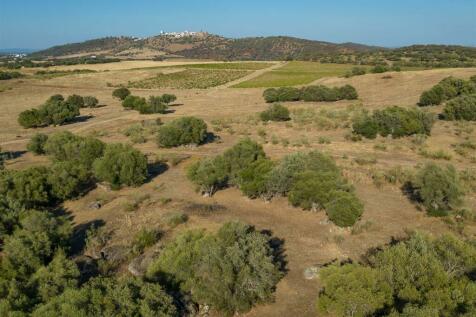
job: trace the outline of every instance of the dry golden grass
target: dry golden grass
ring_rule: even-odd
[[[150,156],[170,154],[190,155],[191,157],[166,171],[138,189],[128,188],[112,193],[98,188],[79,200],[66,202],[65,208],[70,211],[77,225],[102,218],[108,227],[115,228],[115,240],[126,241],[144,226],[157,226],[165,231],[164,240],[168,240],[183,230],[200,227],[215,231],[224,221],[238,219],[271,231],[276,236],[284,240],[289,272],[277,286],[275,303],[257,306],[246,316],[316,316],[315,303],[320,287],[319,280],[304,280],[303,270],[309,266],[349,257],[357,261],[369,248],[387,243],[394,237],[404,236],[406,229],[417,229],[439,234],[451,230],[441,219],[428,217],[408,200],[397,186],[388,184],[378,189],[372,181],[373,172],[399,166],[411,168],[428,160],[417,153],[423,145],[412,142],[412,138],[365,140],[353,143],[345,138],[350,130],[344,119],[336,119],[334,124],[323,124],[321,120],[334,120],[329,113],[346,110],[354,102],[344,101],[332,103],[287,103],[290,109],[309,109],[321,116],[310,123],[284,122],[264,124],[256,120],[256,114],[268,107],[261,96],[263,89],[230,89],[222,87],[208,90],[149,89],[132,89],[133,94],[144,96],[171,93],[177,94],[179,105],[172,107],[175,112],[164,115],[141,115],[134,111],[126,111],[111,95],[112,89],[105,84],[144,79],[164,70],[156,69],[135,70],[121,70],[69,76],[48,80],[28,79],[8,83],[13,89],[0,92],[0,146],[7,151],[23,151],[30,136],[36,132],[50,133],[61,130],[69,130],[83,135],[94,133],[107,142],[128,142],[122,132],[126,126],[148,119],[161,118],[163,122],[185,115],[198,116],[206,120],[211,130],[220,137],[219,141],[194,148],[158,149],[153,140],[134,146]],[[286,199],[276,199],[269,203],[245,198],[236,188],[219,191],[213,198],[205,198],[195,193],[194,187],[186,178],[186,168],[193,161],[201,157],[209,157],[221,153],[246,135],[263,143],[266,152],[273,160],[297,151],[322,150],[333,156],[351,182],[355,185],[359,198],[366,204],[362,223],[373,222],[372,230],[354,234],[327,223],[325,214],[306,212],[288,205]],[[389,105],[414,105],[422,91],[449,75],[465,78],[476,73],[476,69],[442,69],[438,70],[392,73],[392,79],[381,79],[382,75],[368,75],[351,78],[324,78],[317,82],[330,85],[352,84],[357,88],[363,108],[374,109]],[[94,109],[82,109],[82,115],[93,115],[89,120],[69,125],[32,130],[22,129],[15,120],[19,112],[38,105],[51,95],[56,93],[67,94],[95,95],[105,107]],[[439,121],[428,139],[424,143],[431,149],[444,149],[453,155],[451,162],[459,169],[476,168],[476,160],[456,154],[452,145],[476,139],[476,123],[459,124]],[[7,168],[22,168],[35,164],[47,164],[48,159],[27,153],[16,159],[7,161]],[[163,223],[164,214],[184,210],[189,216],[189,221],[172,230]],[[225,206],[225,210],[207,214],[188,212],[190,204],[214,204]],[[132,212],[125,211],[122,206],[139,194],[149,194],[151,198]],[[107,203],[100,210],[90,210],[87,206],[93,201],[107,196]],[[475,193],[467,195],[466,205],[476,210]],[[376,161],[365,165],[358,165],[355,158],[372,157]],[[467,226],[465,233],[474,238],[476,234],[475,224]],[[431,110],[438,113],[442,107],[435,107]],[[325,115],[318,110],[327,110]]]

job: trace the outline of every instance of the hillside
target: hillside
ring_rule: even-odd
[[[160,35],[147,38],[119,37],[109,37],[85,41],[86,42],[68,44],[57,46],[31,54],[31,58],[38,58],[59,57],[77,55],[98,54],[119,57],[138,58],[164,56],[180,56],[190,58],[208,59],[253,60],[276,60],[289,58],[298,59],[311,59],[319,56],[333,54],[360,53],[373,51],[379,48],[358,44],[350,43],[338,44],[327,42],[315,41],[283,36],[267,37],[257,37],[232,39],[201,32],[195,35],[179,37]]]

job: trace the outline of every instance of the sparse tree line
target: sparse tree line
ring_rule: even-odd
[[[114,90],[112,96],[122,100],[122,106],[127,109],[135,110],[142,114],[148,114],[159,113],[163,114],[167,112],[169,105],[177,99],[175,95],[169,94],[164,94],[161,96],[150,96],[148,100],[142,97],[132,95],[128,89],[124,87],[121,87],[115,90]]]
[[[37,108],[33,108],[20,113],[18,119],[19,124],[25,128],[32,128],[43,127],[51,125],[60,125],[76,120],[74,119],[80,115],[80,108],[93,108],[98,107],[98,99],[92,96],[86,96],[72,95],[65,99],[62,95],[53,95],[43,104]]]
[[[354,100],[358,98],[358,94],[354,87],[347,85],[340,87],[333,87],[331,88],[321,85],[315,86],[308,86],[301,88],[290,87],[272,88],[266,89],[263,94],[264,99],[269,103],[276,102],[299,101],[309,101],[309,102],[348,100]]]
[[[248,198],[259,198],[270,199],[277,196],[287,196],[289,201],[292,205],[308,210],[326,210],[330,220],[342,227],[351,226],[359,219],[363,212],[363,205],[355,194],[353,188],[342,175],[340,170],[331,158],[317,151],[306,154],[300,153],[288,155],[278,162],[271,161],[265,154],[261,146],[250,139],[244,139],[220,155],[213,158],[203,159],[191,165],[188,171],[188,177],[202,194],[211,196],[218,190],[228,186],[237,186]]]
[[[476,284],[474,280],[474,271],[476,267],[476,246],[474,241],[467,241],[451,235],[445,235],[435,238],[417,232],[412,234],[407,239],[377,249],[367,255],[362,263],[333,264],[322,269],[319,274],[323,286],[317,302],[318,310],[325,315],[334,316],[387,316],[391,317],[404,316],[460,316],[467,317],[476,315]]]
[[[376,74],[380,73],[391,72],[389,71],[400,72],[401,70],[401,66],[377,65],[368,70],[364,67],[358,66],[353,67],[350,71],[346,72],[345,77],[348,78],[356,76],[365,75],[367,72]]]

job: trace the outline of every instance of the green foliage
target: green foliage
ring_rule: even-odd
[[[246,138],[241,140],[231,148],[224,152],[223,156],[227,169],[227,173],[229,177],[229,181],[233,184],[235,184],[239,173],[245,168],[249,166],[252,163],[261,158],[264,158],[265,156],[262,146],[248,138]]]
[[[67,289],[64,293],[45,304],[38,307],[33,314],[34,317],[45,317],[56,316],[60,317],[79,316],[118,316],[122,317],[133,316],[145,316],[149,317],[156,316],[167,317],[177,316],[177,310],[172,299],[162,288],[159,284],[145,282],[140,279],[132,277],[116,278],[106,278],[101,277],[94,278],[78,289],[72,288]]]
[[[79,96],[80,95],[72,94],[74,95],[70,95],[66,100],[66,104],[67,103],[74,106],[78,108],[83,108],[84,106],[84,102],[83,97]]]
[[[392,106],[384,109],[374,111],[372,115],[365,114],[357,116],[353,119],[353,133],[372,139],[373,139],[379,134],[384,137],[390,135],[394,138],[418,134],[430,135],[431,129],[434,122],[434,118],[432,114],[423,112],[417,109],[408,109],[396,106]]]
[[[128,89],[124,87],[120,87],[120,88],[115,89],[112,94],[112,96],[121,100],[125,100],[127,96],[128,96],[132,93]]]
[[[191,165],[187,171],[187,175],[188,179],[196,185],[199,192],[204,195],[211,196],[219,189],[226,186],[228,178],[227,165],[224,160],[222,156],[218,156],[214,158],[209,158],[201,160]]]
[[[320,274],[325,288],[319,296],[318,305],[321,312],[331,315],[348,316],[366,316],[375,315],[398,316],[471,316],[476,310],[476,285],[470,279],[468,273],[476,268],[476,247],[470,243],[448,235],[444,235],[436,239],[432,239],[417,233],[411,235],[409,239],[381,249],[367,259],[371,266],[364,266],[356,264],[348,264],[341,266],[333,265],[322,270]]]
[[[345,77],[350,78],[348,77],[358,76],[366,74],[367,71],[366,68],[362,67],[356,67],[358,66],[351,68],[351,71],[347,72],[345,76]]]
[[[128,145],[118,143],[116,144],[108,144],[105,149],[103,157],[96,160],[93,165],[95,175],[100,180],[109,182],[111,184],[116,187],[123,185],[132,186],[138,186],[144,183],[147,177],[147,157],[139,151]]]
[[[50,135],[44,147],[45,153],[50,156],[53,160],[62,162],[67,161],[72,161],[90,168],[95,160],[99,158],[103,155],[105,144],[101,141],[92,137],[83,137],[75,135],[68,131],[61,132],[58,132]]]
[[[385,65],[377,65],[373,67],[370,71],[373,73],[383,73],[389,71],[389,68]]]
[[[349,316],[362,317],[369,316],[376,311],[383,308],[392,302],[392,288],[382,278],[379,274],[379,272],[368,267],[364,267],[358,264],[346,264],[342,266],[333,265],[322,270],[320,276],[324,285],[324,291],[319,295],[318,307],[321,313],[338,316]]]
[[[39,295],[44,302],[51,300],[60,295],[64,291],[69,288],[77,288],[78,284],[78,279],[80,275],[79,269],[75,263],[67,258],[65,252],[61,249],[59,249],[54,256],[51,262],[46,266],[39,268],[33,276],[33,279],[37,285]]]
[[[416,174],[414,180],[410,183],[417,198],[424,205],[430,215],[445,215],[459,205],[464,194],[463,188],[456,170],[451,164],[444,167],[439,166],[433,163],[428,163]]]
[[[300,152],[287,155],[278,163],[274,167],[270,172],[269,177],[268,175],[267,191],[266,195],[269,197],[280,196],[286,196],[291,188],[296,178],[296,175],[300,173],[305,171],[307,163],[309,159],[309,155]]]
[[[251,226],[237,222],[225,223],[216,234],[206,234],[202,231],[190,231],[180,236],[172,243],[167,245],[156,261],[152,263],[148,270],[148,277],[153,278],[167,278],[179,284],[183,290],[190,291],[194,300],[200,303],[207,303],[214,309],[218,310],[228,315],[238,312],[248,312],[255,304],[270,301],[276,285],[282,276],[269,244],[270,237],[257,231]],[[249,287],[250,283],[254,287]]]
[[[363,204],[359,200],[353,193],[348,192],[340,190],[335,192],[331,195],[331,199],[325,206],[327,215],[332,222],[338,226],[343,227],[348,227],[354,225],[361,216],[363,212],[364,208]]]
[[[84,96],[83,99],[84,107],[87,108],[94,108],[98,107],[98,104],[99,102],[97,98],[93,96]]]
[[[452,77],[447,77],[434,86],[429,90],[423,92],[420,98],[418,105],[421,106],[425,106],[438,105],[445,101],[449,100],[458,96],[476,93],[476,84],[471,81],[467,81],[459,79]]]
[[[269,174],[273,168],[274,163],[270,160],[265,158],[260,158],[239,172],[238,176],[237,183],[241,191],[247,196],[251,198],[256,198],[261,197],[266,195],[267,189]]]
[[[149,106],[150,112],[148,113],[162,113],[160,114],[166,113],[166,112],[168,108],[167,104],[175,100],[176,96],[174,100],[172,97],[165,97],[166,103],[164,100],[164,96],[174,96],[172,95],[164,95],[162,96],[151,96],[150,95],[148,104]],[[140,112],[143,113],[145,112]]]
[[[18,118],[18,123],[25,128],[33,128],[51,125],[61,125],[65,123],[73,121],[76,117],[80,115],[78,101],[80,99],[82,103],[82,97],[74,95],[69,97],[65,102],[63,96],[59,95],[53,95],[44,104],[38,107],[38,109],[32,109],[21,112]]]
[[[48,182],[51,187],[51,193],[57,198],[61,200],[65,200],[77,197],[83,194],[91,187],[92,179],[92,173],[85,165],[79,164],[74,161],[63,161],[54,163],[51,168],[48,177]]]
[[[195,144],[198,145],[204,142],[207,136],[207,125],[203,120],[195,117],[183,117],[171,121],[161,126],[158,130],[157,142],[159,146],[168,148],[183,145]]]
[[[45,154],[45,150],[44,148],[46,143],[48,139],[48,135],[41,133],[36,133],[36,134],[32,136],[28,144],[27,145],[27,150],[37,155]]]
[[[159,235],[157,231],[158,230],[153,229],[149,230],[144,228],[135,234],[132,244],[132,248],[135,253],[142,253],[144,250],[146,248],[153,245],[157,242]]]
[[[160,98],[162,103],[168,105],[173,102],[177,100],[177,97],[175,95],[171,94],[163,94]]]
[[[316,102],[323,101],[334,101],[346,99],[349,100],[353,100],[358,98],[358,94],[354,87],[347,85],[340,87],[335,87],[331,88],[321,85],[315,86],[307,86],[300,89],[291,87],[271,88],[264,90],[263,96],[268,103],[274,102],[295,101],[303,100],[304,101],[312,101]]]
[[[122,105],[123,107],[127,109],[132,109],[140,111],[140,109],[145,108],[147,105],[146,99],[142,97],[131,95],[129,95],[123,100]]]
[[[0,80],[8,80],[16,78],[19,78],[23,76],[20,72],[12,71],[13,72],[7,71],[0,71]]]
[[[269,105],[268,109],[260,113],[260,117],[262,121],[286,121],[290,120],[289,112],[288,108],[285,107],[279,104],[274,104],[270,106]]]
[[[476,94],[472,94],[470,95],[463,95],[455,98],[447,103],[446,104],[443,110],[443,117],[447,120],[459,120],[476,121]]]

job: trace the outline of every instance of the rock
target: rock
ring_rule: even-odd
[[[141,255],[135,258],[129,263],[128,267],[128,271],[135,276],[143,276],[145,273],[148,267],[152,262],[154,258],[158,257],[158,252],[154,252],[150,254]]]
[[[113,245],[111,246],[107,246],[101,249],[100,253],[102,258],[112,262],[116,262],[117,263],[121,262],[126,259],[129,253],[129,248],[125,246],[121,245]]]
[[[90,204],[89,203],[89,207],[88,205],[89,209],[100,209],[102,206],[100,201],[95,201]]]
[[[305,269],[303,274],[305,279],[307,280],[311,280],[319,277],[319,272],[321,268],[317,266],[312,266]]]

